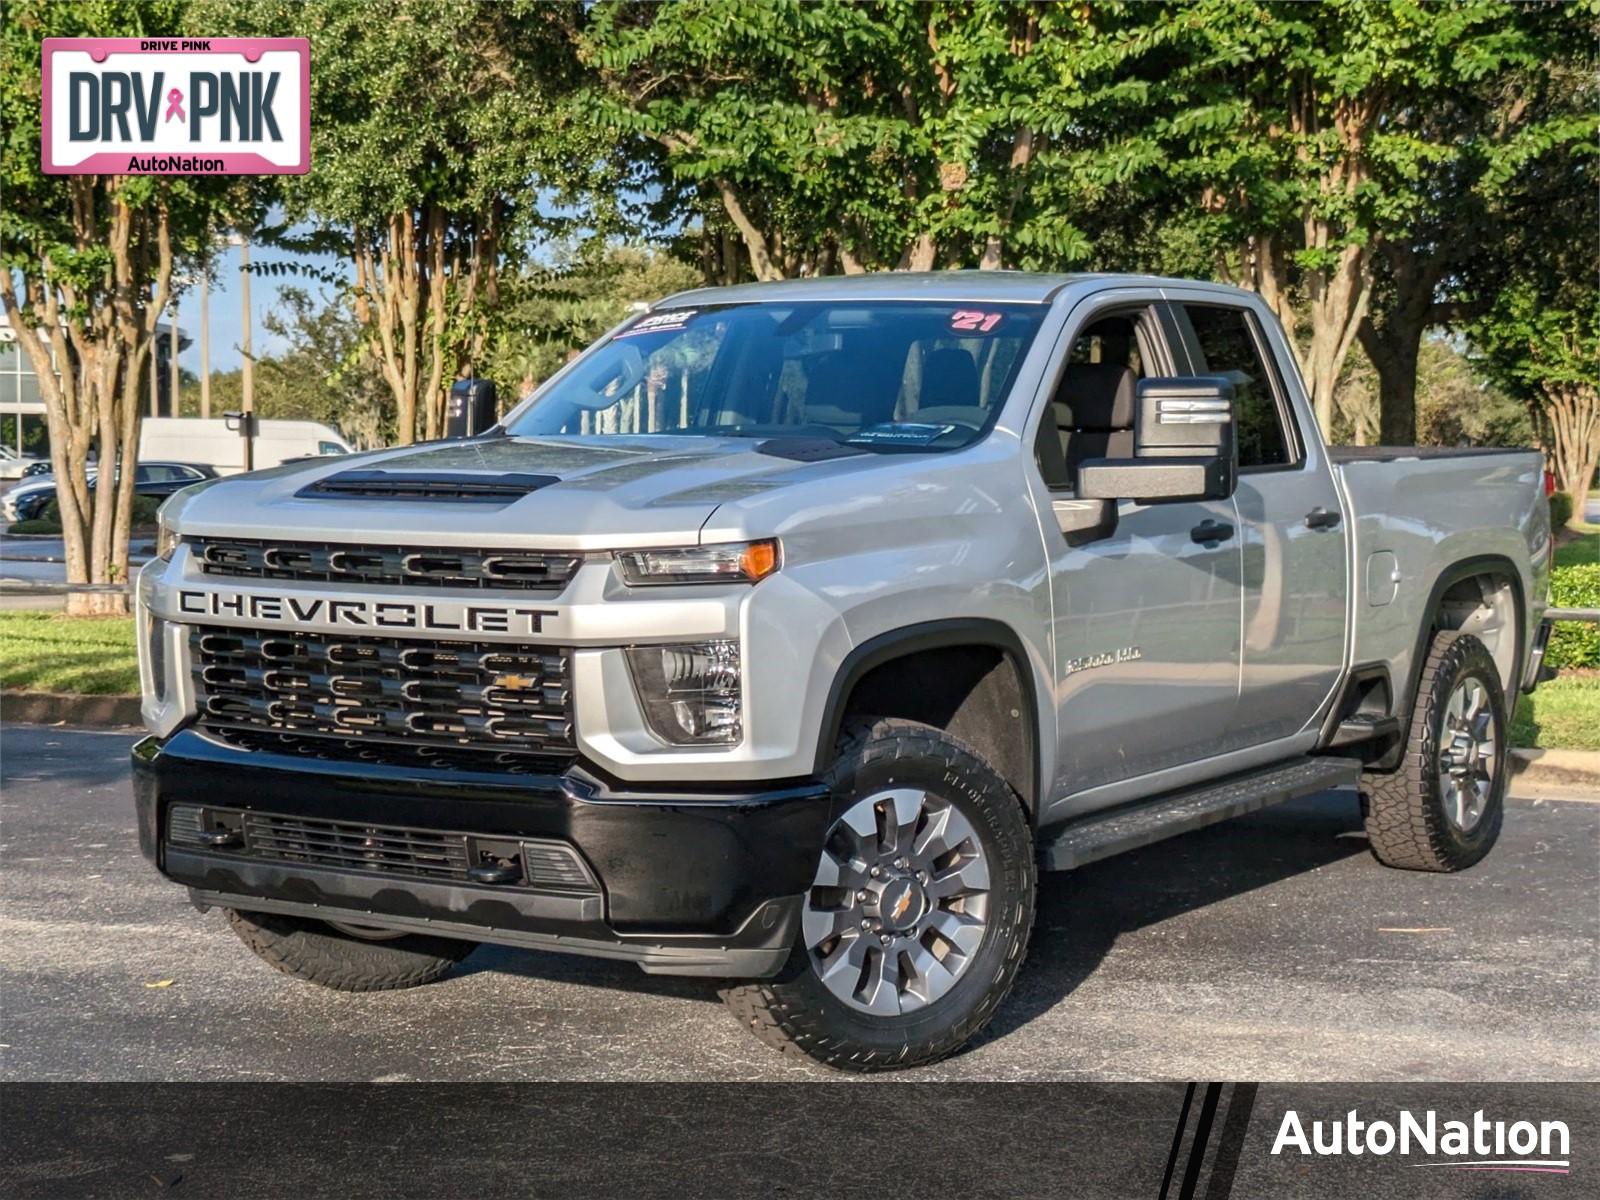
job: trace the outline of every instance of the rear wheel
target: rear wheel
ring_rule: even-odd
[[[869,1071],[928,1064],[958,1049],[986,1024],[1009,991],[1025,951],[1034,911],[1035,870],[1029,827],[1019,798],[987,762],[936,729],[908,721],[881,721],[857,729],[842,747],[832,774],[838,814],[823,842],[792,957],[778,979],[727,988],[722,998],[755,1036],[779,1049],[846,1070]]]
[[[1497,667],[1484,644],[1474,635],[1448,631],[1435,635],[1422,672],[1404,756],[1399,767],[1389,772],[1366,772],[1362,781],[1365,824],[1373,854],[1383,863],[1399,868],[1440,872],[1459,871],[1480,861],[1494,845],[1501,831],[1507,776],[1507,707]]]
[[[435,982],[471,953],[476,943],[356,925],[348,925],[274,914],[246,912],[226,909],[227,921],[246,946],[274,968],[297,978],[337,990],[360,992],[402,989]]]

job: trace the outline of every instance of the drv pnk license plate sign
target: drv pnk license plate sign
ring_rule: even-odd
[[[310,168],[309,44],[306,38],[46,38],[43,45],[42,170],[52,174],[302,174]]]

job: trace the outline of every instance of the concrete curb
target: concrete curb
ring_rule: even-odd
[[[53,725],[58,724],[87,728],[124,729],[141,725],[140,696],[82,695],[8,690],[0,693],[0,721],[18,723]]]
[[[1514,779],[1526,785],[1589,790],[1600,798],[1600,752],[1590,751],[1551,749],[1514,749],[1511,756],[1511,772]]]

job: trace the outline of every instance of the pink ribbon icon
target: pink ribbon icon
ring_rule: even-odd
[[[183,93],[179,88],[173,88],[168,95],[169,105],[163,122],[168,122],[176,116],[180,121],[186,120],[186,116],[182,106]]]

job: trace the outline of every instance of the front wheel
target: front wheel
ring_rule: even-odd
[[[1010,989],[1026,949],[1034,913],[1035,867],[1029,826],[1020,800],[997,772],[973,752],[934,728],[913,722],[884,720],[857,728],[841,747],[830,777],[838,815],[820,848],[814,882],[806,895],[799,937],[783,972],[774,980],[731,987],[721,993],[729,1008],[757,1037],[784,1052],[803,1055],[837,1068],[865,1072],[931,1063],[957,1050],[987,1023]]]
[[[1362,781],[1365,825],[1373,855],[1386,865],[1415,871],[1452,872],[1471,866],[1488,854],[1500,835],[1508,773],[1507,756],[1508,734],[1507,704],[1495,662],[1482,642],[1473,635],[1446,630],[1433,637],[1421,676],[1402,762],[1393,772],[1366,772]]]
[[[437,981],[476,948],[472,942],[280,915],[228,909],[224,911],[231,927],[247,947],[275,969],[305,981],[337,990],[359,992],[404,989]]]

